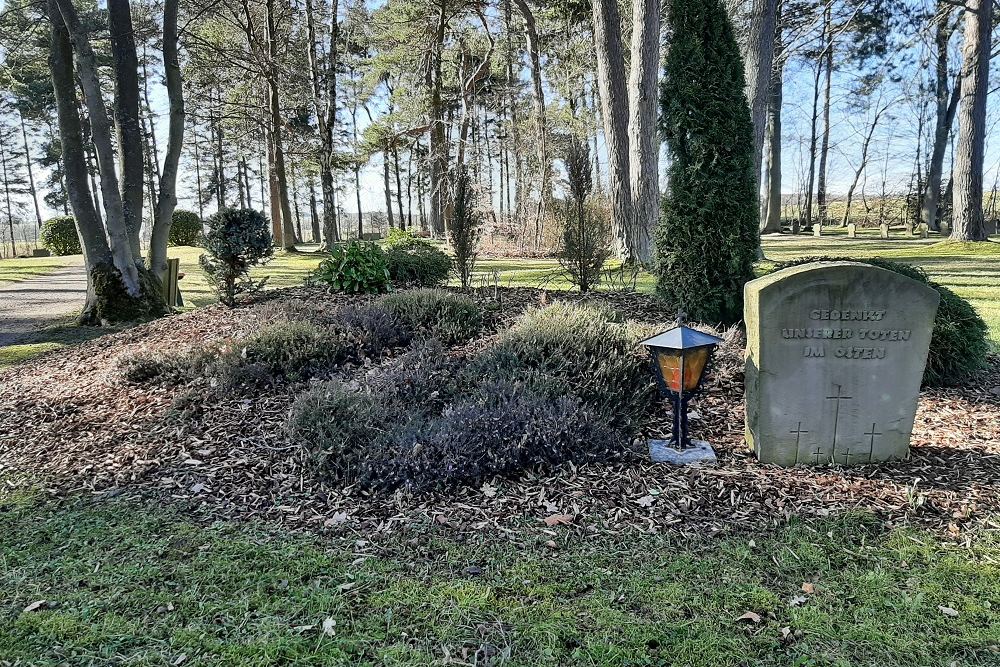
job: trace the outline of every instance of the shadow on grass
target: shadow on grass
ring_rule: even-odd
[[[114,327],[100,327],[82,326],[75,324],[74,317],[67,317],[58,324],[29,334],[18,340],[16,344],[0,347],[0,370],[31,360],[36,359],[47,353],[72,345],[81,343],[123,330],[126,326]]]

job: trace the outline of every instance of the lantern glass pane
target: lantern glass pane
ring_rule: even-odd
[[[683,388],[687,393],[695,390],[708,361],[710,349],[706,346],[683,351],[677,350],[660,350],[657,354],[658,365],[664,381],[669,389],[674,392],[681,392],[681,362],[683,354]]]

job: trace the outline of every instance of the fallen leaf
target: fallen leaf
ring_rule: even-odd
[[[793,607],[801,606],[803,604],[808,601],[807,597],[803,595],[796,595],[791,597],[788,604]]]
[[[187,661],[187,655],[183,653],[177,657],[173,663],[172,662],[173,667],[178,667]]]
[[[497,492],[497,488],[493,486],[488,483],[484,483],[481,488],[482,493],[487,497],[495,497]]]
[[[950,607],[942,605],[939,605],[938,608],[941,613],[947,616],[951,617],[955,617],[959,616],[959,612],[956,610]]]
[[[782,639],[787,639],[792,633],[791,628],[787,626],[781,628]]]
[[[465,575],[470,576],[477,576],[482,574],[482,568],[478,566],[473,565],[466,567],[463,571]]]
[[[334,636],[335,634],[336,620],[332,617],[327,617],[322,624],[322,631],[324,635],[329,636]]]
[[[755,613],[751,611],[747,611],[742,615],[734,620],[738,621],[748,621],[755,624],[759,624],[761,621],[760,615]]]
[[[345,523],[349,520],[349,516],[346,512],[334,512],[334,515],[324,521],[324,527],[331,527],[339,525]]]
[[[356,586],[356,582],[346,582],[339,585],[337,589],[341,592],[346,592],[352,590]]]
[[[545,524],[550,527],[558,525],[570,525],[574,520],[576,515],[568,514],[553,514],[543,519]]]
[[[201,483],[197,483],[192,485],[189,489],[191,493],[198,494],[207,489],[207,487]]]
[[[654,503],[655,499],[652,495],[647,495],[642,497],[635,501],[636,504],[642,507],[650,507]]]
[[[47,600],[38,600],[33,602],[27,606],[23,609],[23,613],[28,613],[36,611],[42,608],[46,605]]]
[[[557,547],[556,543],[551,540],[549,540],[545,542],[545,546],[551,549],[556,549]]]
[[[802,592],[811,595],[815,593],[815,585],[810,582],[804,582],[801,587]]]

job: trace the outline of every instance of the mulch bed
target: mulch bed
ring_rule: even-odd
[[[889,525],[913,523],[932,528],[944,537],[962,540],[971,527],[1000,528],[1000,360],[995,358],[975,386],[927,390],[922,393],[908,462],[850,467],[788,468],[759,464],[743,443],[742,342],[738,331],[730,331],[704,393],[693,405],[700,417],[692,422],[693,433],[715,445],[720,463],[712,467],[678,468],[651,463],[631,453],[616,463],[562,466],[435,494],[373,494],[354,487],[332,489],[313,477],[299,447],[285,436],[284,424],[291,404],[301,385],[258,396],[212,398],[181,418],[172,406],[177,389],[128,385],[117,377],[118,358],[144,350],[182,350],[241,336],[290,309],[318,314],[368,297],[342,297],[307,287],[273,291],[267,300],[231,310],[216,306],[156,321],[45,356],[38,361],[0,373],[0,476],[9,486],[42,484],[54,494],[81,492],[110,495],[126,492],[182,504],[205,519],[264,519],[294,528],[337,533],[376,541],[410,527],[436,524],[457,530],[504,533],[527,520],[536,524],[542,541],[568,523],[585,532],[668,532],[686,536],[769,529],[796,517],[827,516],[857,509],[873,512]],[[489,288],[474,295],[493,306],[492,328],[505,326],[526,308],[556,299],[582,299],[580,295],[527,289]],[[616,293],[591,296],[644,321],[669,323],[671,314],[647,295]],[[668,410],[663,406],[649,433],[666,431]],[[364,373],[379,361],[371,359],[361,366],[338,369],[340,374]]]

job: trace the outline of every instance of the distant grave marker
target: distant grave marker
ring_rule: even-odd
[[[762,462],[784,465],[812,465],[832,462],[844,465],[906,458],[939,295],[934,289],[895,272],[856,262],[815,262],[782,270],[748,283],[745,288],[745,316],[748,340],[746,359],[746,440]]]
[[[847,228],[847,234],[848,238],[857,238],[857,225],[854,223],[848,223]]]
[[[880,238],[885,240],[889,239],[889,225],[886,223],[881,223],[879,226],[880,234]]]

